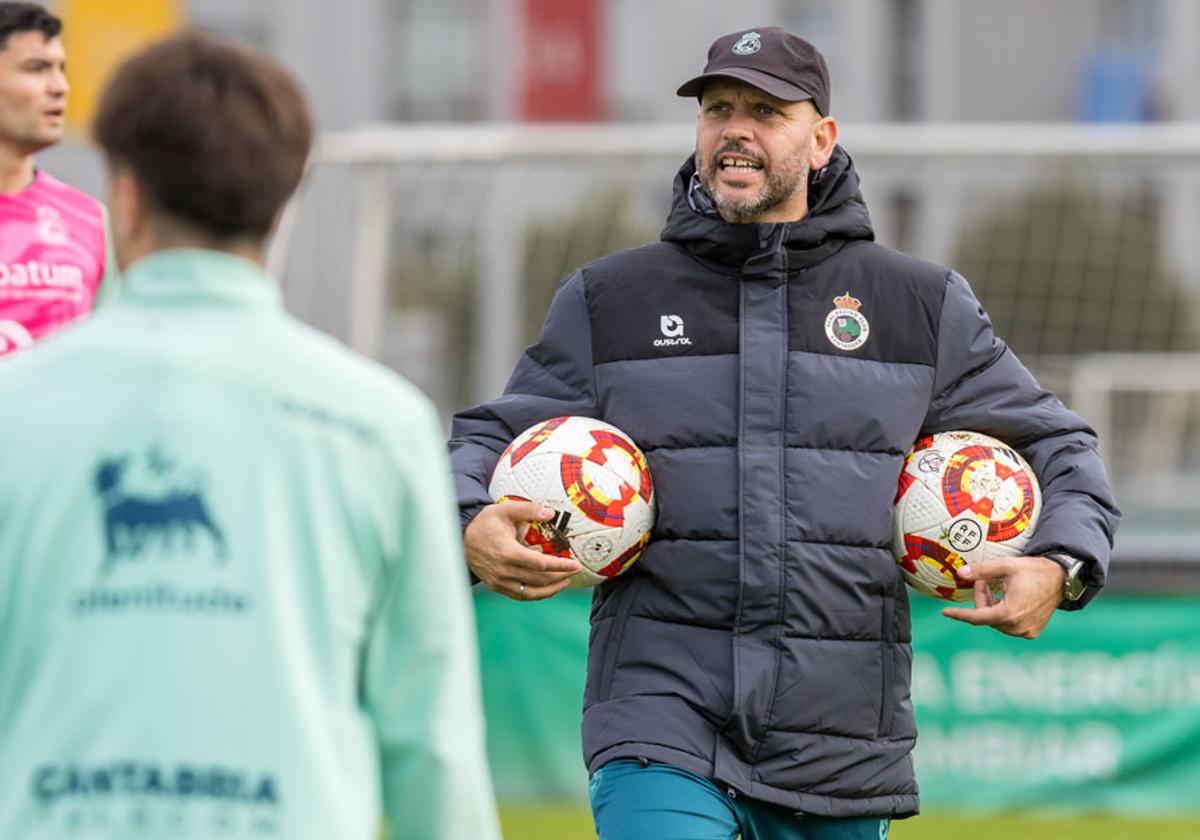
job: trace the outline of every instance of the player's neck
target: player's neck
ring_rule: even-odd
[[[12,150],[0,145],[0,194],[18,192],[29,186],[34,177],[35,168],[32,155],[21,155]]]
[[[184,239],[165,243],[154,249],[156,251],[181,248],[212,251],[237,257],[260,265],[264,264],[264,251],[261,241],[245,239],[241,240],[216,242],[208,239]]]
[[[259,265],[264,263],[263,241],[253,238],[218,241],[202,237],[155,237],[122,243],[118,250],[119,261],[123,270],[141,259],[162,251],[182,249],[213,251],[239,257]]]

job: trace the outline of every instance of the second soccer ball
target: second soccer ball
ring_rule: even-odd
[[[1040,489],[1034,472],[1015,450],[993,437],[970,431],[941,432],[918,440],[906,455],[895,500],[893,550],[906,583],[922,593],[946,600],[963,601],[972,599],[973,583],[961,581],[956,571],[965,563],[1023,554],[1032,537],[1042,506]]]

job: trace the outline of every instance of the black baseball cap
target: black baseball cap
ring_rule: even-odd
[[[760,27],[725,35],[714,41],[709,50],[707,63],[702,74],[687,81],[676,90],[679,96],[700,98],[705,87],[714,79],[731,78],[745,82],[781,100],[792,102],[811,100],[821,116],[829,116],[831,90],[829,72],[823,56],[811,43],[778,27]]]

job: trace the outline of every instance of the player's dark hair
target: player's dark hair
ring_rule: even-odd
[[[17,32],[34,31],[41,32],[47,40],[58,36],[62,29],[62,21],[39,4],[22,2],[8,2],[0,0],[0,50],[6,48],[9,36]]]
[[[128,168],[146,192],[154,210],[219,240],[267,235],[277,214],[299,183],[312,140],[312,121],[304,96],[288,71],[265,54],[207,34],[191,31],[159,42],[124,62],[104,91],[93,126],[94,136],[114,168]]]

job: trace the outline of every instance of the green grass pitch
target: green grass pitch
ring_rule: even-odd
[[[1200,837],[1200,813],[1193,817],[1136,818],[1103,816],[1067,817],[1041,816],[959,816],[935,813],[893,823],[890,840],[1182,840]],[[509,805],[500,808],[504,840],[596,840],[587,806],[580,805]]]

